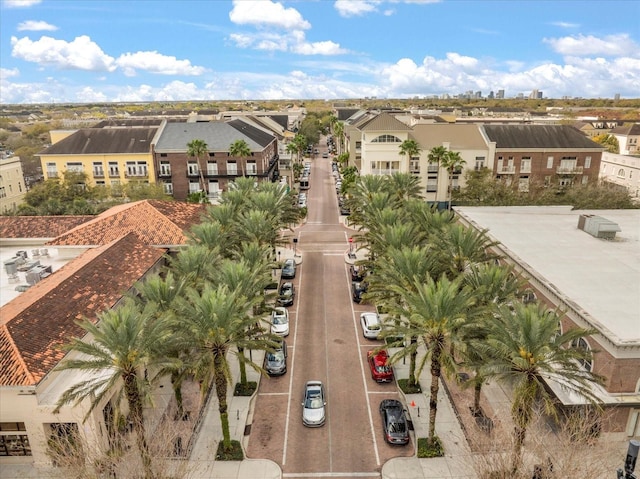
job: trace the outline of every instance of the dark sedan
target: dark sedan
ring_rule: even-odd
[[[364,295],[367,291],[367,282],[359,282],[355,281],[357,282],[352,282],[352,297],[353,301],[357,303],[361,303]]]
[[[381,401],[379,408],[382,419],[384,436],[387,443],[395,445],[405,445],[409,443],[409,433],[408,424],[402,404],[400,401],[393,399],[386,399]]]
[[[282,375],[286,373],[287,369],[287,347],[286,343],[283,339],[278,346],[273,351],[267,352],[265,359],[265,371],[271,376]]]
[[[288,259],[284,262],[281,274],[281,278],[284,279],[294,279],[296,274],[296,264],[294,260],[295,259]]]
[[[293,304],[295,295],[295,289],[293,283],[289,282],[285,282],[280,285],[277,300],[278,304],[285,306],[289,306]]]

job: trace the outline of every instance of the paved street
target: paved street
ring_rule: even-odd
[[[366,361],[366,352],[380,343],[363,338],[359,322],[359,313],[375,309],[370,305],[356,305],[351,299],[348,265],[344,261],[352,232],[340,222],[330,160],[318,156],[313,162],[308,202],[308,221],[293,233],[298,240],[296,249],[300,257],[295,283],[298,292],[296,301],[290,309],[291,334],[287,339],[289,351],[289,366],[287,375],[277,378],[263,378],[257,397],[247,452],[250,457],[271,459],[282,467],[284,477],[297,477],[329,474],[333,477],[380,477],[381,466],[392,457],[413,455],[413,444],[403,447],[391,447],[383,441],[378,406],[381,399],[399,397],[394,383],[378,385],[371,379]],[[327,423],[321,428],[307,428],[301,424],[301,402],[304,383],[312,379],[322,380],[327,390]]]

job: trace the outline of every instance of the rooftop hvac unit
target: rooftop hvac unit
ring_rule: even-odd
[[[4,261],[4,267],[7,274],[10,277],[17,275],[18,270],[18,266],[16,260],[16,258],[11,258],[9,259]]]
[[[596,215],[580,215],[578,222],[578,228],[597,238],[606,239],[611,240],[615,238],[616,233],[622,231],[618,224],[600,216]]]
[[[27,251],[23,250],[19,251],[17,251],[16,254],[17,257],[21,257],[26,260],[28,258]]]
[[[37,283],[43,279],[49,276],[52,272],[52,266],[36,266],[27,272],[25,276],[26,280],[29,285],[33,285]]]

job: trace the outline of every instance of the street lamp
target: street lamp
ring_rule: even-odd
[[[636,476],[633,474],[635,467],[638,455],[640,448],[640,441],[636,440],[630,440],[624,466],[624,472],[621,468],[617,470],[617,479],[636,479]]]

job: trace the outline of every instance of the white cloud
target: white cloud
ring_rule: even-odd
[[[76,97],[78,102],[86,103],[101,102],[107,102],[108,98],[106,94],[102,92],[96,91],[91,87],[85,87],[76,93]]]
[[[33,41],[27,37],[19,39],[15,37],[11,37],[12,56],[27,61],[45,65],[52,65],[61,69],[72,69],[92,71],[112,71],[116,68],[113,57],[104,53],[100,47],[87,36],[79,36],[70,42],[59,40],[43,35],[39,40]]]
[[[292,51],[304,55],[334,55],[347,53],[347,50],[341,48],[339,44],[331,41],[324,41],[320,42],[304,43],[296,45],[292,48]]]
[[[170,75],[185,75],[190,76],[202,74],[207,70],[203,67],[191,65],[190,60],[178,60],[176,57],[163,55],[155,51],[141,51],[134,53],[127,53],[120,56],[115,62],[117,66],[123,69],[125,75],[130,76],[136,76],[136,71],[140,70],[155,74]]]
[[[41,3],[41,0],[3,0],[3,6],[10,8],[25,8],[33,6]]]
[[[382,2],[378,0],[336,0],[333,7],[338,11],[339,15],[345,17],[361,16],[371,12],[377,11],[377,7]]]
[[[55,31],[59,28],[44,21],[40,21],[28,20],[29,21],[22,22],[18,24],[17,29],[19,31]]]
[[[0,79],[7,79],[13,77],[19,76],[19,70],[16,68],[8,69],[4,68],[0,68]]]
[[[554,51],[563,55],[588,56],[598,55],[609,56],[636,56],[640,55],[640,45],[630,38],[628,34],[619,34],[617,35],[611,35],[601,38],[590,35],[581,35],[556,38],[544,38],[543,42],[548,43]]]
[[[577,24],[568,22],[559,21],[558,21],[550,23],[553,25],[561,28],[565,28],[569,29],[573,28],[577,28],[581,25]]]
[[[232,22],[240,25],[250,25],[288,29],[309,29],[311,26],[295,8],[285,8],[281,3],[268,0],[233,0],[233,8],[229,14],[229,17]]]

